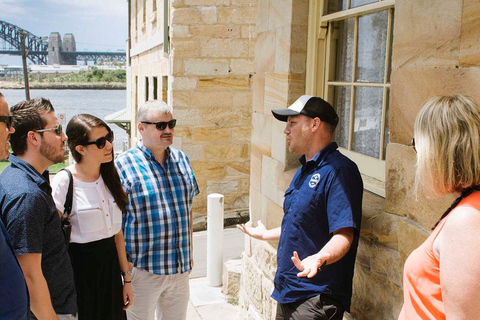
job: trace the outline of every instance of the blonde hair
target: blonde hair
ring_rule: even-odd
[[[472,99],[462,95],[434,97],[428,101],[419,112],[416,118],[414,131],[415,143],[417,154],[416,176],[415,181],[417,190],[422,187],[439,195],[462,191],[470,187],[480,185],[480,110],[477,104]]]

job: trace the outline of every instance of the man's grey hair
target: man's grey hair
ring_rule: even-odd
[[[150,121],[150,118],[153,113],[160,113],[167,114],[169,113],[173,115],[173,108],[164,102],[159,100],[149,100],[138,109],[137,114],[137,122],[146,121]]]

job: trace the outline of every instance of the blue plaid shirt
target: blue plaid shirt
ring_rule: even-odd
[[[190,217],[192,206],[193,197],[200,192],[187,156],[182,152],[172,147],[166,148],[167,154],[163,168],[151,152],[142,143],[118,156],[115,161],[123,185],[129,197],[129,203],[123,214],[123,229],[127,251],[135,267],[141,268],[158,275],[166,275],[189,272],[192,267],[191,237],[190,232],[192,227]]]

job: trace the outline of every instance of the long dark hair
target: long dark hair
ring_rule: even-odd
[[[82,155],[76,151],[75,147],[89,142],[89,135],[93,128],[101,126],[105,127],[110,133],[112,129],[102,120],[90,114],[80,114],[73,117],[68,124],[66,129],[66,133],[68,137],[68,146],[76,162],[80,163],[82,159]],[[120,178],[113,160],[107,163],[102,163],[100,167],[100,173],[109,191],[114,198],[118,207],[123,211],[128,203],[128,197],[122,186]],[[112,154],[114,154],[114,150],[112,148]]]

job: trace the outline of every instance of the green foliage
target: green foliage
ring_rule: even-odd
[[[75,73],[64,75],[48,75],[48,82],[71,83],[83,83],[87,82],[94,83],[100,82],[107,83],[126,83],[126,71],[121,69],[115,70],[108,70],[95,69],[87,71],[82,71]],[[43,77],[39,82],[44,81]],[[34,76],[32,80],[37,80]]]
[[[66,161],[61,163],[55,164],[53,165],[48,168],[50,173],[56,173],[68,166],[68,163]],[[10,162],[7,160],[0,160],[0,173],[4,171],[4,169],[10,165]]]

